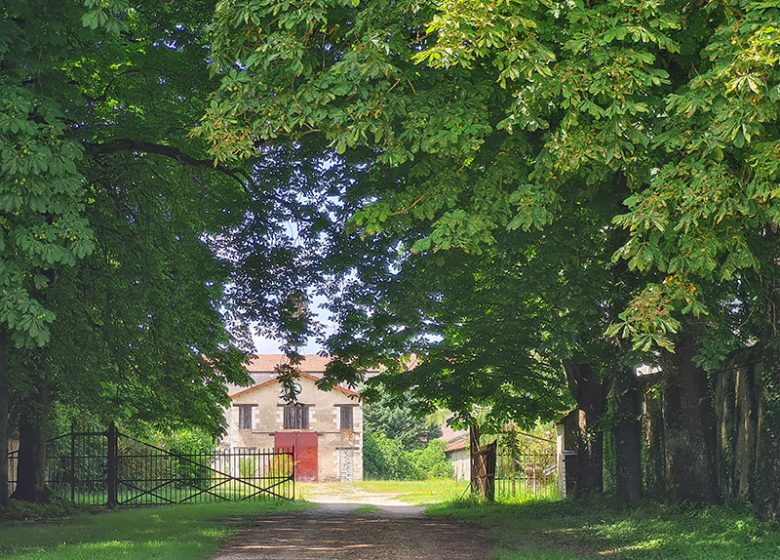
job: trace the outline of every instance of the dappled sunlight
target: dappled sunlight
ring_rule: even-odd
[[[306,504],[287,502],[248,503],[186,505],[105,512],[94,515],[80,515],[73,518],[47,524],[45,529],[26,523],[16,523],[0,526],[0,554],[4,560],[30,560],[44,557],[51,560],[113,559],[144,560],[151,558],[163,558],[174,560],[192,560],[213,553],[226,538],[235,533],[243,523],[257,515],[304,509]]]
[[[613,560],[753,560],[777,558],[780,550],[780,529],[777,524],[758,522],[750,511],[737,511],[726,507],[684,508],[649,503],[639,508],[625,511],[614,507],[607,499],[580,502],[532,503],[515,505],[499,504],[454,504],[432,510],[436,515],[445,515],[473,521],[492,528],[503,550],[498,557],[507,560],[568,560],[572,558],[606,558]]]

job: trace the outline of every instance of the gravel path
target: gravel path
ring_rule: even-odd
[[[364,494],[351,496],[349,501],[341,494],[335,496],[319,495],[311,498],[321,504],[318,509],[297,513],[258,518],[237,537],[222,548],[212,560],[439,560],[483,560],[490,557],[488,541],[477,527],[445,519],[424,517],[422,508],[406,505],[387,495]]]

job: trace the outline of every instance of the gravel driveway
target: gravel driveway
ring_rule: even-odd
[[[488,541],[478,527],[450,520],[423,516],[422,508],[404,505],[388,496],[370,495],[355,496],[348,502],[341,497],[314,496],[320,504],[318,509],[297,513],[258,518],[235,539],[227,543],[212,560],[405,560],[418,559],[441,560],[484,560],[490,557]]]

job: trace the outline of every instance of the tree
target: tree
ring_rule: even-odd
[[[430,418],[421,418],[413,414],[414,405],[401,408],[397,408],[386,405],[381,402],[370,402],[364,406],[364,431],[383,435],[400,443],[405,450],[413,450],[425,448],[430,441],[441,437],[441,428]]]
[[[292,274],[308,253],[295,245],[301,238],[283,233],[295,217],[320,225],[318,214],[302,201],[303,188],[293,195],[271,180],[274,172],[254,162],[229,167],[213,165],[202,142],[187,135],[206,105],[206,96],[213,86],[208,74],[204,15],[214,10],[209,0],[171,4],[86,1],[50,8],[26,2],[4,6],[19,43],[34,46],[7,54],[9,73],[3,65],[3,78],[45,99],[60,112],[9,94],[6,128],[26,147],[22,134],[36,134],[56,147],[42,147],[54,164],[33,153],[30,162],[13,160],[12,142],[2,144],[11,174],[31,174],[58,197],[48,201],[31,190],[33,212],[10,213],[9,229],[18,215],[21,225],[6,244],[19,254],[19,265],[34,301],[24,303],[22,291],[8,292],[23,309],[15,314],[7,297],[5,323],[35,330],[44,349],[10,348],[9,390],[13,420],[20,425],[20,476],[16,498],[44,502],[48,497],[44,482],[45,453],[55,404],[63,401],[104,421],[113,420],[134,428],[199,426],[214,436],[221,431],[227,384],[246,381],[242,360],[251,342],[245,322],[265,320],[265,328],[292,332],[279,305],[303,280]],[[54,248],[39,242],[28,256],[22,226],[39,236],[48,218],[52,222],[44,232]],[[297,154],[291,146],[288,157],[281,148],[265,157],[289,164]],[[271,254],[276,274],[268,275],[258,257]],[[35,304],[42,310],[29,327],[23,314]],[[52,269],[61,262],[74,265],[77,257],[83,258],[75,267]],[[26,113],[39,131],[18,120]],[[252,289],[253,299],[239,299]],[[12,192],[6,197],[9,204],[16,203]],[[269,305],[252,305],[262,297]],[[65,171],[54,165],[62,159]]]
[[[3,214],[0,247],[3,263],[0,279],[2,290],[0,297],[0,365],[0,504],[7,502],[7,452],[9,397],[14,381],[10,362],[12,349],[42,346],[47,342],[54,315],[42,302],[42,296],[50,286],[55,270],[72,265],[92,251],[92,237],[84,216],[83,177],[77,166],[83,155],[82,147],[67,136],[66,116],[59,104],[38,85],[51,68],[63,63],[61,43],[68,16],[66,7],[52,7],[47,23],[29,29],[23,23],[34,14],[41,14],[35,3],[9,2],[0,9],[6,29],[0,42],[0,62],[2,69],[0,80],[0,206]]]
[[[356,3],[322,0],[312,4],[273,6],[224,1],[215,14],[214,67],[222,82],[199,130],[222,162],[252,153],[255,143],[286,137],[323,140],[349,156],[370,151],[376,164],[401,170],[410,181],[386,184],[370,193],[374,201],[354,218],[371,235],[393,221],[426,220],[433,224],[412,248],[422,251],[460,247],[472,252],[493,243],[497,231],[546,228],[560,212],[567,188],[614,194],[615,176],[624,179],[626,207],[611,216],[628,234],[614,250],[632,269],[646,274],[643,288],[624,302],[609,334],[630,337],[637,350],[672,349],[684,315],[711,313],[706,322],[722,334],[727,320],[713,311],[724,303],[721,297],[707,298],[720,284],[744,282],[758,270],[773,271],[771,257],[762,250],[777,229],[773,187],[777,180],[777,39],[773,24],[779,6],[753,1],[697,7],[685,2],[572,4],[554,9],[535,2]],[[773,275],[762,275],[752,301],[772,293]],[[696,394],[682,394],[679,399],[696,407]]]

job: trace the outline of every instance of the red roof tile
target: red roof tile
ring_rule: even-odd
[[[256,389],[260,389],[279,382],[279,377],[275,377],[250,387],[243,389],[229,395],[231,399],[243,394],[247,393]],[[359,393],[350,390],[337,385],[330,390],[338,391],[348,396],[360,398]],[[303,371],[299,371],[299,377],[317,382],[320,378]]]
[[[277,366],[291,363],[285,354],[260,354],[252,357],[247,365],[247,370],[251,373],[274,373]],[[326,366],[333,358],[328,356],[324,357],[316,354],[309,354],[304,356],[303,360],[297,367],[301,372],[312,373],[324,373]]]
[[[469,435],[470,434],[466,433],[448,442],[447,447],[446,445],[444,452],[446,453],[470,448],[469,441]]]

